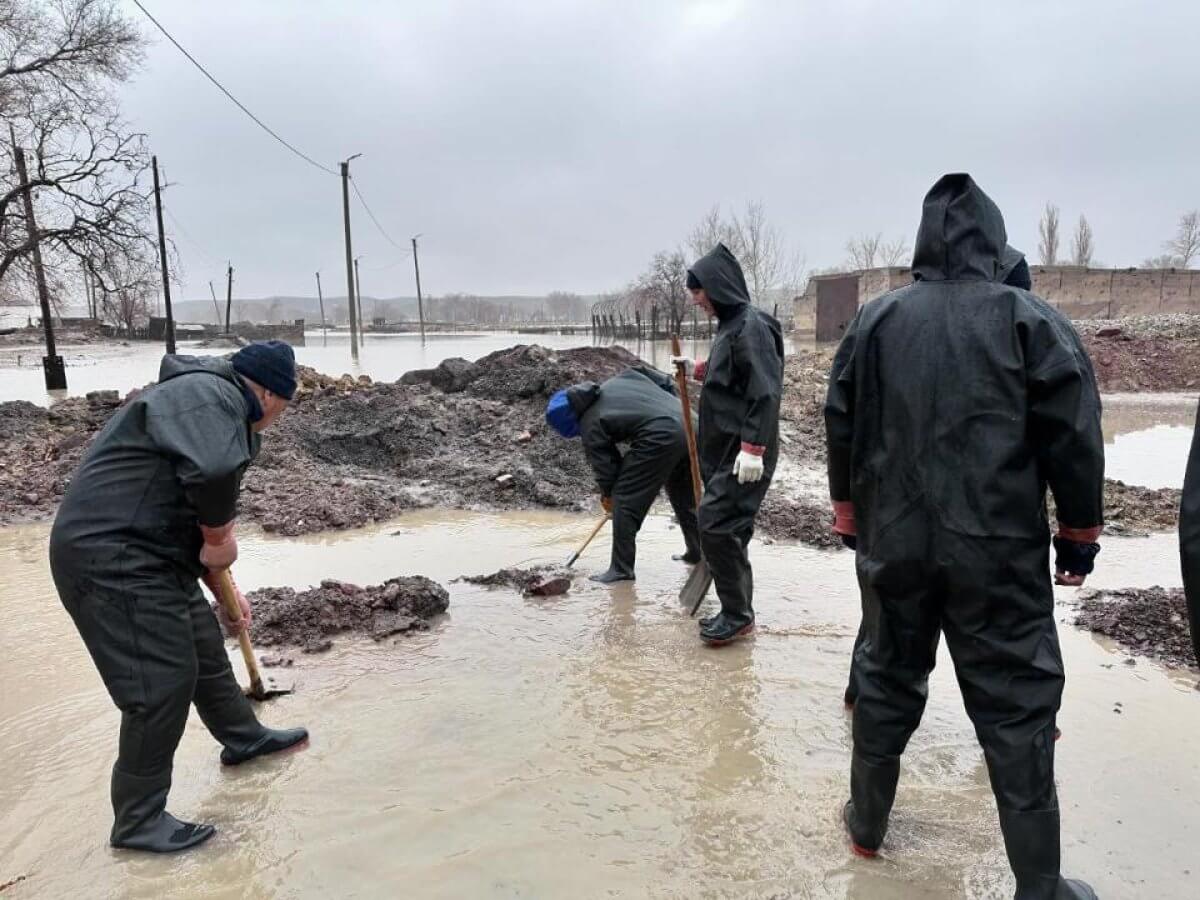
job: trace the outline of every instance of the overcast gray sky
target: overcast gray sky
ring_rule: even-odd
[[[589,293],[617,287],[636,275],[655,251],[677,246],[707,208],[758,199],[813,269],[839,263],[850,234],[879,231],[913,238],[925,189],[944,171],[969,170],[1002,207],[1012,243],[1035,257],[1039,212],[1048,199],[1060,206],[1066,227],[1084,212],[1093,226],[1099,263],[1130,266],[1159,253],[1182,211],[1200,206],[1200,63],[1200,4],[1194,0],[1009,2],[846,0],[839,2],[740,0],[385,2],[381,0],[142,0],[174,36],[270,126],[325,164],[362,152],[351,168],[377,216],[398,242],[420,231],[423,287],[429,292],[542,293],[557,289]],[[255,127],[155,31],[155,41],[140,76],[121,91],[126,116],[148,135],[172,183],[167,203],[187,233],[175,235],[186,267],[186,298],[202,298],[232,258],[239,295],[314,294],[312,272],[320,267],[329,292],[345,294],[339,182],[295,158]],[[352,205],[365,295],[412,294],[412,269]]]

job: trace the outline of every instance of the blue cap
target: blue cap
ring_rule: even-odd
[[[236,352],[231,360],[234,369],[239,374],[277,395],[289,400],[293,398],[297,384],[294,352],[291,346],[280,340],[255,341]]]
[[[567,396],[567,390],[563,389],[555,393],[550,399],[547,406],[545,415],[547,423],[564,438],[573,438],[579,436],[580,432],[579,422]]]

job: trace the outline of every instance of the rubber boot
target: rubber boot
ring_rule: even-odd
[[[859,855],[871,857],[876,855],[885,837],[897,787],[900,768],[899,760],[876,764],[868,762],[855,753],[852,758],[851,781],[851,798],[844,808],[844,821],[852,843],[852,849]]]
[[[635,576],[631,573],[626,574],[615,569],[611,568],[605,572],[590,576],[588,580],[603,584],[609,584],[635,580]]]
[[[220,757],[222,765],[231,766],[239,765],[258,757],[282,751],[297,746],[308,739],[308,731],[303,727],[288,729],[271,729],[262,726],[261,736],[251,744],[237,747],[226,746],[222,751]]]
[[[844,692],[844,707],[848,710],[852,710],[856,704],[857,698],[857,692],[855,688],[849,685]]]
[[[696,565],[702,560],[702,554],[697,550],[688,549],[684,554],[676,554],[672,556],[672,561],[681,562],[690,565]]]
[[[181,822],[164,809],[171,782],[170,768],[151,776],[135,776],[122,772],[114,765],[111,784],[111,796],[114,813],[114,822],[109,841],[114,848],[129,849],[160,853],[178,852],[200,844],[215,834],[213,825]]]
[[[1009,861],[1017,882],[1014,900],[1095,900],[1096,895],[1089,885],[1079,881],[1063,879],[1060,875],[1060,817],[1058,809],[1032,812],[1020,812],[999,808],[999,819]]]
[[[701,640],[710,646],[723,646],[753,633],[754,629],[754,618],[752,614],[746,618],[734,617],[722,612],[712,619],[707,620],[708,624],[701,623],[700,634]]]

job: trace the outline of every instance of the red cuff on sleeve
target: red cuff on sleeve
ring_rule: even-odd
[[[708,362],[707,360],[701,360],[695,362],[693,373],[694,379],[701,382],[705,380],[707,370]]]
[[[764,456],[766,448],[764,446],[756,445],[743,441],[741,444],[741,451],[759,457]]]
[[[1085,529],[1070,528],[1059,523],[1058,536],[1070,541],[1089,544],[1097,541],[1102,532],[1103,525]]]
[[[224,525],[218,526],[209,526],[201,525],[199,526],[202,533],[203,539],[206,544],[222,544],[228,541],[232,536],[234,529],[235,520],[231,520]]]
[[[835,518],[833,531],[838,534],[852,536],[857,534],[856,529],[854,505],[852,501],[832,501]]]

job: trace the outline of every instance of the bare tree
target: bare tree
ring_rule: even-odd
[[[782,232],[766,218],[765,206],[762,201],[747,202],[744,215],[732,219],[740,252],[734,251],[742,266],[754,304],[763,308],[769,308],[773,299],[777,302],[781,294],[786,295],[802,277],[803,264],[798,254],[788,249]]]
[[[876,267],[883,243],[882,233],[877,233],[873,235],[864,234],[850,239],[846,245],[846,250],[849,255],[851,267],[863,270]]]
[[[674,332],[679,334],[685,315],[690,307],[690,296],[686,288],[687,261],[680,250],[658,252],[639,280],[634,291],[627,295],[627,299],[632,301],[632,311],[640,310],[647,313],[654,305],[663,309]]]
[[[16,182],[12,158],[15,144],[30,149],[30,177],[44,260],[52,277],[78,274],[80,264],[110,293],[120,286],[109,279],[127,276],[137,280],[156,249],[146,175],[149,163],[144,136],[130,131],[117,112],[110,85],[127,78],[141,60],[144,41],[137,29],[121,14],[117,0],[0,0],[0,113],[9,127],[7,135],[0,135],[0,279],[28,283],[32,242],[23,219],[24,191]]]
[[[885,243],[880,247],[879,254],[883,264],[890,267],[898,266],[907,261],[911,261],[911,249],[908,245],[905,237],[901,236],[892,242]]]
[[[1057,262],[1060,243],[1059,228],[1059,208],[1047,202],[1042,218],[1039,223],[1039,255],[1043,265],[1053,265]]]
[[[741,236],[735,220],[731,221],[724,218],[719,205],[714,204],[684,241],[693,261],[706,254],[719,244],[724,244],[740,261],[744,252],[741,242]]]
[[[1159,269],[1170,269],[1178,266],[1179,258],[1171,254],[1163,254],[1156,257],[1147,258],[1142,261],[1140,268],[1156,270]]]
[[[1177,261],[1177,265],[1181,268],[1188,268],[1192,260],[1200,254],[1200,210],[1193,210],[1181,216],[1176,235],[1173,239],[1165,243],[1164,247]]]
[[[1090,266],[1094,251],[1094,238],[1092,229],[1085,216],[1081,214],[1072,241],[1072,260],[1074,265],[1085,267]]]

